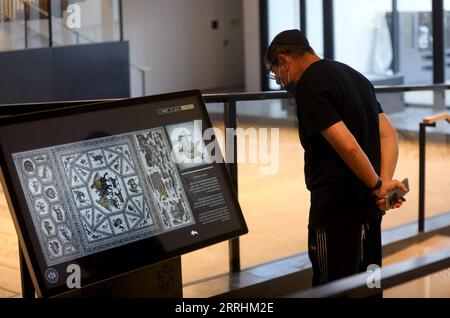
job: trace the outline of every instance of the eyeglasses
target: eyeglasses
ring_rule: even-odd
[[[277,76],[272,71],[272,69],[275,64],[277,60],[276,58],[272,63],[269,69],[267,74],[265,75],[269,78],[267,79],[273,80],[277,80]]]

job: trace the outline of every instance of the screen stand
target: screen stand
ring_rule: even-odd
[[[21,280],[22,294],[22,298],[27,299],[31,299],[35,298],[35,291],[33,283],[31,277],[31,275],[26,264],[25,258],[23,254],[23,252],[19,243],[19,258],[20,270]]]
[[[65,294],[57,296],[59,298],[183,298],[182,287],[181,257],[177,257],[141,269],[112,279],[69,292]]]

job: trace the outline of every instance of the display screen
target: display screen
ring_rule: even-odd
[[[67,270],[75,265],[80,269],[81,287],[135,270],[159,261],[246,233],[247,229],[232,186],[221,158],[220,151],[210,132],[205,134],[211,127],[200,93],[196,91],[178,93],[92,105],[88,105],[3,119],[0,128],[2,181],[10,200],[13,219],[39,295],[52,296],[69,291],[72,287],[66,282],[73,271]]]

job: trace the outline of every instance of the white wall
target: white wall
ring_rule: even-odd
[[[204,89],[209,89],[244,85],[244,77],[242,15],[242,0],[141,0],[123,0],[124,34],[125,39],[130,41],[130,60],[135,63],[147,67],[151,67],[151,71],[147,72],[147,82],[146,93],[149,94],[197,88]],[[137,71],[132,71],[132,95],[136,96],[141,94],[141,79]],[[219,20],[219,29],[213,30],[210,23],[214,20]]]
[[[245,65],[245,88],[247,92],[256,92],[261,91],[261,82],[260,78],[261,74],[261,59],[263,54],[260,49],[259,11],[259,0],[244,0],[243,3],[244,37]]]

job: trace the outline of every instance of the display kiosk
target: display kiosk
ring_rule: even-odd
[[[38,297],[182,297],[180,255],[247,233],[247,228],[212,129],[200,91],[183,92],[73,107],[4,118],[0,119],[0,159],[2,183],[19,239],[21,251]]]

